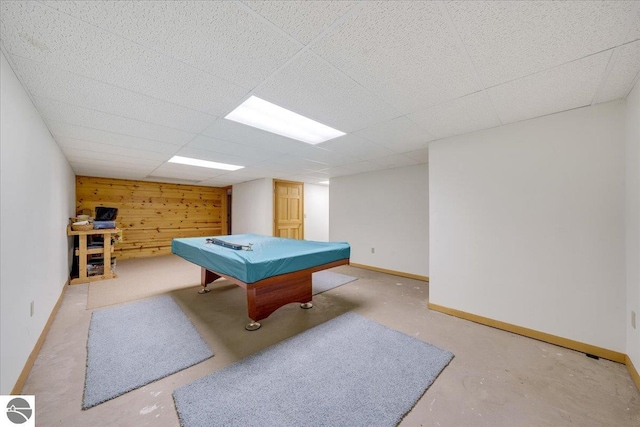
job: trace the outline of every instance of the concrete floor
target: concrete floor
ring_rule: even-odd
[[[81,409],[85,374],[87,334],[92,310],[86,310],[88,284],[68,286],[63,302],[24,388],[23,394],[36,394],[36,421],[38,426],[180,426],[171,395],[174,389],[222,368],[264,348],[346,312],[356,312],[372,320],[453,352],[455,357],[402,422],[401,427],[428,426],[640,426],[640,394],[624,365],[604,360],[593,360],[581,353],[427,310],[428,283],[346,266],[333,270],[360,278],[356,281],[314,297],[314,309],[302,311],[296,303],[283,307],[262,322],[262,329],[248,333],[243,328],[247,321],[245,294],[241,288],[224,282],[213,284],[211,293],[203,296],[196,294],[197,288],[187,288],[170,292],[216,355],[209,360],[85,411]],[[165,262],[159,256],[154,269],[148,269],[147,281],[163,281],[163,265],[176,266]],[[118,260],[118,273],[123,278],[134,273],[139,263]],[[193,268],[185,262],[185,272],[193,276]],[[185,277],[197,284],[199,277]],[[105,287],[113,280],[99,283]]]

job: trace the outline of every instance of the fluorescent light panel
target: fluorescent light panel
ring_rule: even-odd
[[[215,162],[192,158],[177,156],[173,156],[168,162],[188,165],[209,168],[216,169],[233,171],[244,168],[244,166],[240,166],[222,163]]]
[[[311,144],[317,144],[346,134],[345,133],[261,99],[255,96],[252,96],[244,102],[224,118],[241,123],[267,131]]]
[[[324,184],[329,185],[330,183],[330,181],[328,180],[324,181],[320,181],[319,184]]]

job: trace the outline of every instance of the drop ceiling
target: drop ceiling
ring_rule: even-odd
[[[587,2],[506,2],[234,1],[216,2],[42,1],[3,1],[0,5],[0,47],[77,175],[225,186],[266,177],[317,183],[334,177],[428,162],[428,144],[435,140],[627,97],[640,73],[640,1]],[[314,146],[223,119],[251,94],[347,133],[343,136]],[[166,163],[174,155],[246,166],[233,172]]]

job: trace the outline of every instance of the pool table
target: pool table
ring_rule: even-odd
[[[349,264],[350,246],[345,242],[319,242],[271,237],[254,234],[237,235],[173,239],[172,246],[173,253],[201,267],[201,294],[208,293],[207,285],[213,281],[222,277],[246,290],[248,311],[248,316],[252,321],[244,329],[255,330],[261,327],[259,322],[284,305],[295,302],[301,303],[301,308],[312,308],[312,273],[341,265]]]

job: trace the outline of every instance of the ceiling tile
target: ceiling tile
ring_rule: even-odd
[[[228,1],[186,1],[78,2],[72,3],[60,1],[48,4],[91,24],[107,30],[129,40],[245,88],[252,88],[273,72],[301,48],[298,44],[279,32],[237,3]]]
[[[130,173],[140,177],[145,176],[153,170],[155,166],[136,164],[132,162],[120,162],[87,156],[86,153],[79,153],[80,155],[65,153],[65,155],[72,166],[77,165],[82,165],[82,170],[84,171],[94,169],[97,171],[107,171],[111,170],[121,172]],[[78,171],[75,172],[79,175]]]
[[[281,153],[287,153],[307,144],[303,142],[297,141],[252,127],[229,120],[223,118],[219,118],[203,131],[201,134],[214,138],[251,146]]]
[[[122,158],[136,158],[150,160],[149,165],[156,165],[169,159],[171,155],[151,151],[141,150],[133,148],[107,144],[103,144],[74,138],[56,136],[55,140],[65,153],[69,153],[73,150],[79,150],[93,152],[98,156],[102,155],[115,156]]]
[[[384,168],[389,168],[415,165],[419,163],[416,159],[400,154],[395,155],[382,157],[371,160],[371,162],[386,167]],[[347,167],[351,167],[348,164]]]
[[[157,176],[148,176],[142,179],[142,181],[152,182],[169,183],[179,184],[194,185],[204,185],[201,180],[197,179],[185,179],[175,178],[163,176]]]
[[[226,171],[200,167],[179,164],[171,163],[164,163],[148,174],[151,177],[167,177],[180,179],[195,180],[201,181],[213,178],[224,174]]]
[[[264,149],[253,146],[245,145],[201,135],[197,135],[187,146],[188,147],[193,148],[231,155],[256,161],[265,160],[278,157],[282,155],[281,153],[267,149]]]
[[[247,89],[236,85],[144,47],[139,44],[114,35],[108,26],[105,31],[67,15],[81,14],[82,9],[99,9],[108,7],[108,2],[52,2],[47,5],[62,8],[65,14],[38,3],[16,2],[2,7],[7,16],[3,20],[2,39],[9,53],[47,64],[51,66],[168,102],[215,115],[226,114],[247,93]],[[116,2],[113,6],[123,11],[128,8]]]
[[[399,115],[397,111],[355,82],[336,70],[313,54],[307,51],[298,56],[253,91],[257,96],[282,107],[344,132],[351,132],[368,126],[379,121],[388,120]]]
[[[611,68],[606,80],[599,93],[597,100],[599,102],[605,102],[613,100],[625,98],[633,87],[636,77],[640,71],[640,41],[636,41],[616,48],[611,59]]]
[[[156,167],[163,163],[163,160],[153,159],[136,156],[137,157],[131,157],[124,154],[109,152],[103,150],[97,151],[90,150],[86,148],[82,148],[72,147],[68,145],[60,144],[62,151],[70,158],[79,158],[95,160],[101,162],[98,164],[104,164],[129,165],[137,167]]]
[[[126,117],[141,121],[165,126],[189,132],[199,132],[208,126],[216,117],[120,88],[23,58],[12,56],[11,59],[25,87],[35,96],[60,101],[66,103]]]
[[[608,49],[618,44],[625,35],[620,33],[627,27],[627,17],[633,9],[633,1],[601,1],[597,2],[563,1],[534,1],[526,2],[504,1],[448,1],[446,6],[464,44],[484,83],[488,87],[509,81]]]
[[[464,55],[459,49],[455,36],[437,2],[400,2],[364,2],[358,13],[348,17],[334,32],[311,45],[311,49],[350,77],[405,114],[477,91],[480,87]]]
[[[340,154],[344,154],[360,160],[366,160],[396,154],[391,150],[368,141],[353,134],[348,134],[346,135],[317,145],[317,146]]]
[[[429,141],[434,139],[433,135],[421,128],[405,116],[377,124],[353,133],[358,136],[385,147],[397,153],[401,153],[426,147]]]
[[[597,89],[611,53],[606,51],[601,53],[548,70],[500,85],[487,90],[503,123],[509,123],[549,114],[583,106],[590,105]]]
[[[238,166],[246,166],[250,163],[256,163],[258,160],[248,161],[248,159],[239,156],[206,150],[185,146],[178,151],[175,155],[210,161],[214,162],[225,163]]]
[[[482,91],[455,100],[449,101],[439,105],[408,115],[408,117],[420,126],[439,139],[497,126],[499,126],[500,122],[486,92]]]
[[[353,174],[361,173],[384,169],[385,167],[380,164],[374,163],[370,161],[360,161],[362,162],[353,163],[337,167],[333,167],[326,170],[325,172],[329,173],[331,177]]]
[[[360,160],[346,154],[334,152],[327,149],[312,145],[304,144],[305,145],[289,152],[293,155],[300,158],[317,162],[331,166],[337,166],[348,163],[352,163]]]
[[[46,124],[49,130],[60,144],[60,138],[67,138],[105,145],[109,145],[119,149],[123,147],[162,154],[172,154],[176,152],[180,146],[166,143],[144,138],[140,138],[122,134],[73,125],[59,121],[47,119]]]
[[[108,178],[123,179],[140,180],[144,178],[149,171],[141,170],[125,169],[121,169],[117,167],[101,167],[93,165],[88,165],[80,159],[79,161],[70,161],[70,164],[74,172],[79,176],[88,176]]]
[[[628,34],[624,42],[630,42],[635,41],[640,39],[640,3],[637,3],[635,16]]]
[[[306,45],[328,28],[339,18],[349,11],[356,2],[352,1],[244,1],[245,4],[265,18],[300,42]]]
[[[428,148],[424,149],[423,149],[410,152],[403,154],[406,156],[411,158],[415,160],[419,163],[421,164],[428,163],[429,157],[429,152]]]
[[[65,103],[37,97],[33,97],[35,105],[44,119],[48,122],[52,120],[69,124],[82,126],[86,128],[94,129],[164,142],[169,144],[182,145],[193,138],[195,134],[154,124],[143,122],[120,116],[80,107]]]

